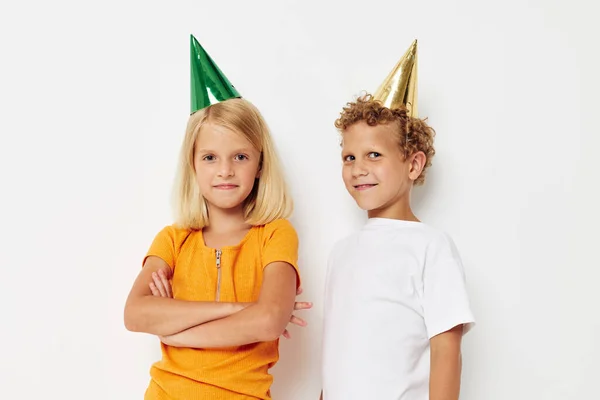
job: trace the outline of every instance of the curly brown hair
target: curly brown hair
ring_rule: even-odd
[[[346,129],[357,122],[364,121],[370,126],[376,126],[382,124],[395,123],[398,127],[397,133],[398,143],[406,158],[420,151],[424,153],[426,157],[426,163],[420,175],[414,182],[415,185],[420,185],[424,183],[426,171],[431,165],[431,160],[435,154],[435,150],[433,144],[436,131],[427,124],[425,119],[414,118],[408,115],[407,110],[404,106],[397,108],[390,109],[382,105],[380,101],[374,100],[372,95],[368,94],[364,94],[358,98],[355,102],[349,102],[343,109],[339,117],[335,122],[335,127],[341,131]]]

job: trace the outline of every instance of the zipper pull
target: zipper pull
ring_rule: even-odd
[[[221,250],[216,250],[216,266],[218,274],[217,275],[217,280],[216,295],[215,299],[216,301],[220,301],[220,296],[221,276],[221,268],[220,270],[221,264]]]

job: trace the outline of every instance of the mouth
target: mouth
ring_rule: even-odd
[[[376,186],[378,184],[362,184],[358,185],[354,185],[354,187],[356,190],[361,191],[367,190]]]
[[[238,185],[230,184],[222,184],[213,186],[215,189],[226,190],[230,190],[234,189],[238,187]]]

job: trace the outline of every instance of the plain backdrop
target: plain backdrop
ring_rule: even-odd
[[[301,298],[315,302],[314,310],[303,313],[310,326],[292,329],[293,339],[281,342],[281,359],[274,371],[273,399],[300,400],[319,398],[323,286],[326,260],[333,243],[361,226],[365,218],[342,186],[338,135],[332,124],[344,105],[362,92],[374,90],[415,38],[419,40],[419,111],[437,131],[437,152],[425,186],[414,191],[413,205],[420,219],[451,234],[464,259],[472,305],[478,324],[464,339],[463,400],[598,399],[600,312],[598,243],[599,99],[598,4],[580,0],[566,1],[231,1],[195,2],[111,1],[3,2],[0,8],[0,205],[1,317],[0,397],[14,399],[141,399],[149,379],[150,364],[159,358],[158,338],[127,332],[123,325],[123,303],[154,235],[171,221],[170,197],[177,157],[189,111],[189,34],[193,33],[245,98],[259,106],[271,128],[296,202],[293,221],[301,239],[300,260],[305,291]]]

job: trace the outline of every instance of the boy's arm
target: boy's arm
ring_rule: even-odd
[[[461,342],[463,334],[463,325],[459,325],[447,331],[435,336],[430,339],[431,358],[430,359],[430,375],[429,400],[458,400],[459,398],[462,361],[461,356]]]
[[[177,347],[208,348],[214,348],[243,345],[258,342],[275,340],[280,336],[289,322],[294,307],[296,292],[296,271],[289,263],[279,261],[270,263],[265,267],[262,287],[258,301],[241,311],[224,318],[203,324],[186,330],[177,334],[160,338],[165,344]]]
[[[153,272],[158,273],[161,279],[168,280],[171,276],[171,269],[167,263],[157,256],[150,256],[146,260],[142,269],[133,285],[125,305],[124,316],[125,325],[128,330],[136,332],[143,332],[161,336],[170,335],[183,331],[191,327],[231,315],[245,308],[249,304],[245,303],[203,302],[184,301],[166,297],[154,297],[149,286],[153,280],[152,276]],[[164,286],[170,288],[170,284]]]

